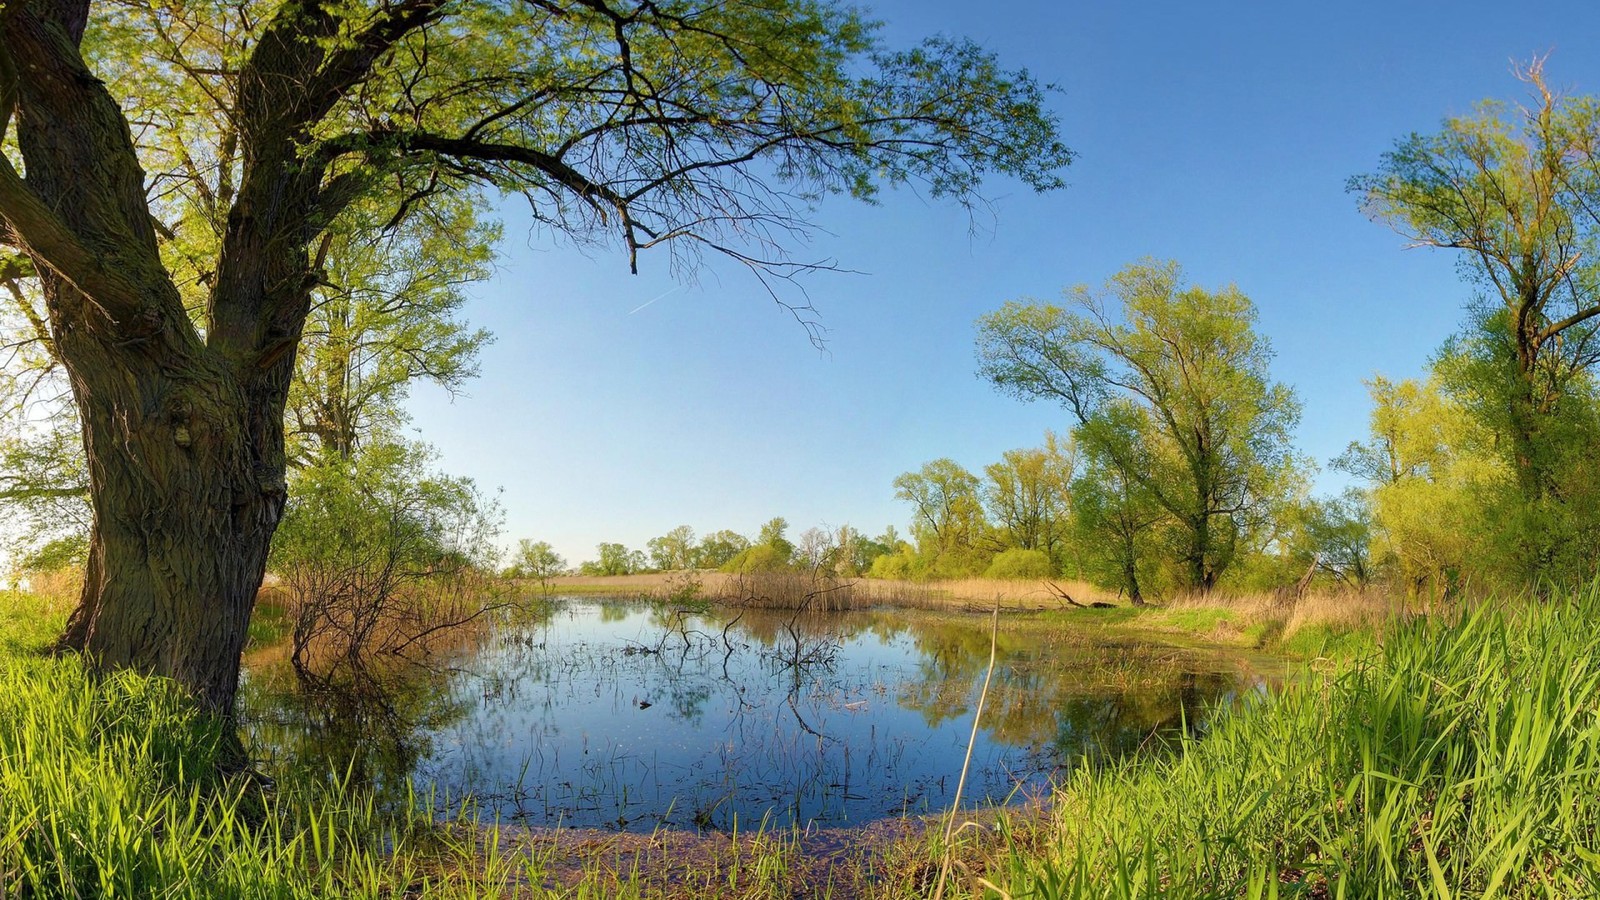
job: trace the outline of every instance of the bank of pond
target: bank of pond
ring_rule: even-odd
[[[1123,610],[1002,615],[993,639],[995,661],[957,822],[982,822],[942,838],[991,654],[988,618],[890,609],[820,615],[572,597],[518,605],[436,647],[423,664],[377,661],[307,672],[268,645],[251,653],[241,694],[240,727],[259,772],[219,776],[220,735],[160,682],[128,675],[91,685],[75,661],[30,654],[49,634],[30,597],[10,595],[0,672],[0,896],[699,896],[714,883],[722,896],[928,897],[945,869],[950,897],[1595,896],[1600,865],[1600,706],[1600,603],[1589,593],[1562,600],[1485,606],[1389,622],[1381,642],[1347,643],[1348,655],[1302,661],[1152,634]]]

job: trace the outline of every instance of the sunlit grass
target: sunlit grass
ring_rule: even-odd
[[[1187,742],[1178,757],[1100,771],[1081,771],[1056,794],[1057,835],[1045,852],[1019,851],[993,880],[997,896],[1052,898],[1391,897],[1600,897],[1600,710],[1600,600],[1591,592],[1573,601],[1507,611],[1486,605],[1452,623],[1439,618],[1396,622],[1370,654],[1335,665],[1318,665],[1285,691],[1219,714],[1202,740]]]
[[[484,851],[477,841],[460,841],[435,825],[420,803],[410,816],[385,819],[359,792],[305,786],[266,792],[249,779],[218,777],[219,728],[195,714],[169,682],[128,673],[94,682],[75,659],[49,659],[38,651],[60,625],[60,616],[34,597],[10,593],[0,597],[0,763],[0,897],[249,897],[253,898],[441,896],[462,897],[500,896],[513,880],[514,856]]]
[[[1332,604],[1319,616],[1181,605],[1162,612],[1173,629],[1284,627],[1280,646],[1319,659],[1287,688],[1220,713],[1175,756],[1078,771],[1059,788],[1050,827],[960,829],[953,840],[973,847],[957,879],[965,896],[1060,898],[1387,897],[1596,897],[1600,885],[1600,597],[1593,591],[1568,601],[1515,607],[1486,605],[1456,617],[1375,620]],[[820,868],[797,832],[739,835],[713,854],[690,857],[671,838],[630,857],[588,854],[569,875],[555,880],[552,848],[493,827],[437,824],[424,801],[395,818],[332,778],[265,791],[247,780],[217,777],[218,734],[161,681],[127,674],[94,683],[73,659],[51,659],[38,652],[60,628],[66,610],[25,595],[0,594],[0,897],[660,897],[925,896],[937,874],[928,862],[944,849],[925,833],[864,851],[840,869]],[[1119,610],[1066,612],[1122,625],[1150,615]]]

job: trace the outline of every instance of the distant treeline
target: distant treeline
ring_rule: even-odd
[[[1071,426],[1065,437],[1047,432],[1039,447],[1014,449],[976,473],[945,457],[895,478],[892,489],[912,510],[907,536],[892,527],[872,538],[850,526],[807,529],[791,540],[785,519],[773,518],[753,538],[722,529],[700,538],[686,525],[651,540],[643,551],[607,542],[575,571],[593,576],[706,567],[736,572],[797,569],[879,578],[1072,577],[1121,593],[1137,602],[1150,595],[1275,589],[1309,576],[1359,590],[1377,582],[1395,593],[1441,602],[1468,590],[1532,590],[1594,578],[1600,554],[1600,395],[1591,369],[1600,352],[1596,313],[1569,324],[1532,350],[1517,343],[1514,310],[1482,308],[1437,352],[1426,378],[1396,381],[1375,375],[1368,383],[1373,402],[1369,433],[1328,463],[1356,480],[1338,496],[1313,497],[1307,488],[1317,463],[1295,452],[1291,441],[1301,408],[1293,390],[1269,378],[1270,345],[1255,330],[1255,306],[1233,286],[1214,291],[1186,285],[1177,264],[1145,261],[1126,268],[1101,289],[1073,288],[1062,305],[1015,300],[978,321],[979,373],[1007,395],[1060,404]],[[512,571],[546,576],[565,567],[546,545],[524,542]]]

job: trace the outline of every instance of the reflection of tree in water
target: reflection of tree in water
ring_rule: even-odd
[[[1070,764],[1081,758],[1118,758],[1163,743],[1187,727],[1192,734],[1214,704],[1238,692],[1242,672],[1212,670],[1201,653],[1140,643],[1104,643],[1058,624],[1027,621],[1007,624],[998,635],[996,671],[985,710],[983,729],[992,740],[1011,746],[1050,748],[1059,762]],[[797,621],[819,638],[845,642],[870,633],[885,642],[905,634],[919,652],[918,674],[897,686],[897,703],[920,714],[930,727],[970,716],[987,662],[990,636],[981,623],[934,615],[882,612],[865,615],[804,617]],[[749,611],[737,625],[741,634],[767,647],[783,644],[791,617],[770,611]]]
[[[432,736],[466,717],[472,704],[454,695],[448,673],[452,663],[480,649],[487,633],[482,627],[456,631],[426,657],[409,658],[384,654],[345,654],[319,664],[282,659],[251,666],[241,690],[240,715],[245,740],[268,769],[282,778],[346,778],[351,786],[373,791],[380,803],[393,809],[409,803],[410,775],[432,749]],[[500,624],[529,629],[548,621],[554,607],[540,603],[501,612]]]
[[[344,773],[391,804],[405,802],[410,779],[433,776],[446,790],[472,790],[497,814],[629,828],[670,824],[720,827],[766,813],[782,821],[840,820],[930,808],[948,800],[951,734],[964,737],[988,657],[989,633],[981,620],[903,611],[797,615],[791,611],[676,608],[584,601],[567,606],[558,629],[547,618],[512,622],[435,656],[431,668],[368,665],[319,676],[282,666],[253,666],[243,707],[249,738],[280,772]],[[1003,798],[1015,777],[1039,786],[1057,764],[1134,751],[1151,737],[1200,720],[1204,704],[1237,688],[1236,675],[1202,673],[1204,657],[1150,646],[1109,647],[1059,621],[1020,616],[1001,625],[997,669],[984,715],[982,797]],[[842,647],[838,665],[807,648]],[[917,718],[944,734],[934,742],[914,723]],[[594,632],[593,624],[629,620],[625,625]],[[673,755],[698,744],[702,755]]]
[[[985,709],[983,728],[993,740],[1009,745],[1050,747],[1063,764],[1082,758],[1121,757],[1177,734],[1186,724],[1192,732],[1212,704],[1238,691],[1239,673],[1202,671],[1204,660],[1191,652],[1142,644],[1099,644],[1062,630],[1024,626],[1004,629],[998,636],[996,670]],[[920,713],[930,726],[970,715],[987,660],[990,636],[977,626],[963,622],[918,619],[906,625],[922,655],[918,675],[899,686],[899,703]]]
[[[283,664],[254,669],[242,690],[242,728],[253,753],[264,758],[267,769],[281,778],[303,777],[348,779],[350,786],[372,790],[382,805],[395,809],[408,802],[409,776],[431,747],[430,736],[464,717],[469,705],[452,698],[448,681],[429,669],[408,664],[380,669],[373,666],[345,666],[327,678]]]

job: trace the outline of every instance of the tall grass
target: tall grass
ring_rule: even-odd
[[[1600,897],[1600,628],[1600,599],[1593,590],[1567,602],[1515,610],[1485,606],[1449,622],[1439,618],[1395,622],[1377,652],[1325,674],[1310,674],[1278,695],[1247,703],[1214,719],[1204,740],[1188,742],[1180,756],[1102,772],[1080,771],[1057,792],[1057,836],[1047,853],[1016,852],[1004,870],[993,874],[991,895],[1040,898],[1403,897]]]
[[[1142,627],[1188,633],[1220,643],[1273,648],[1289,656],[1308,657],[1323,655],[1345,656],[1370,643],[1372,636],[1381,636],[1389,625],[1406,613],[1403,602],[1381,589],[1355,590],[1350,589],[1317,590],[1296,598],[1277,593],[1182,595],[1161,607],[1147,610],[1138,624]]]
[[[511,881],[514,859],[434,826],[423,804],[398,821],[381,816],[361,793],[308,783],[265,792],[253,781],[218,777],[219,727],[193,713],[170,682],[127,673],[94,682],[74,659],[51,660],[20,647],[52,633],[49,616],[30,606],[38,601],[18,595],[0,595],[13,645],[0,649],[0,897],[230,897],[271,898],[443,896],[460,897],[499,896]]]

